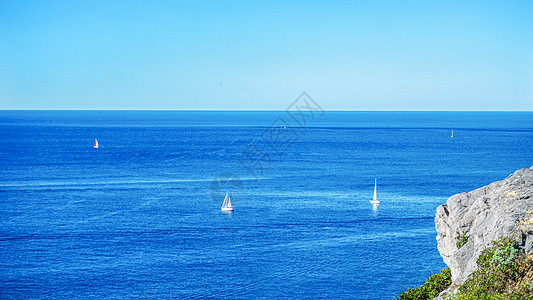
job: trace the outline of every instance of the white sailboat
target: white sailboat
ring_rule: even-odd
[[[453,128],[452,130],[451,137],[453,138],[454,137],[453,132]]]
[[[377,179],[375,179],[375,183],[374,192],[373,198],[370,201],[370,203],[376,206],[380,203],[378,199],[377,201]]]
[[[94,148],[97,149],[98,147],[98,142],[96,138],[95,139],[94,144]]]
[[[228,191],[225,197],[222,205],[221,210],[225,212],[232,211],[233,211],[233,206],[232,208],[230,197]]]

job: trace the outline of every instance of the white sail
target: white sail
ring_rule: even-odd
[[[377,179],[375,179],[375,184],[374,191],[373,200],[377,200]]]
[[[227,207],[229,195],[228,196],[228,191],[225,197],[223,202],[222,207]]]
[[[373,198],[369,201],[374,205],[379,205],[379,200],[377,200],[377,179],[375,179],[375,182]]]
[[[233,209],[231,203],[230,197],[228,191],[224,199],[221,209],[223,211],[233,211]]]

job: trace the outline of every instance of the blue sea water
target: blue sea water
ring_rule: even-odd
[[[322,298],[389,299],[410,287],[414,287],[445,266],[437,250],[433,220],[436,207],[453,194],[469,191],[506,177],[517,169],[533,166],[533,113],[505,112],[329,112],[315,115],[303,126],[282,111],[257,112],[161,111],[0,111],[0,298]],[[232,214],[221,213],[220,208],[226,190],[230,190],[235,210]],[[375,177],[378,183],[379,208],[375,211],[368,201],[372,196]],[[95,137],[99,140],[100,149],[92,149]],[[287,124],[280,134],[279,124]]]

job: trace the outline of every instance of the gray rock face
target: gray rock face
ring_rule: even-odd
[[[449,198],[446,203],[438,207],[435,218],[435,223],[437,234],[438,249],[444,261],[451,268],[452,280],[453,284],[462,284],[471,273],[477,269],[476,260],[483,249],[489,246],[491,242],[514,232],[518,234],[520,246],[528,253],[533,253],[533,167],[519,170],[505,179],[467,193],[458,194]],[[456,244],[462,235],[466,235],[469,240],[459,249]]]

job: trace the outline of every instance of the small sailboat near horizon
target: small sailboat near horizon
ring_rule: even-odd
[[[451,136],[453,139],[454,135],[453,130],[452,128]]]
[[[224,212],[229,212],[233,211],[233,207],[232,207],[230,198],[228,190],[227,192],[223,202],[221,209]]]
[[[374,205],[374,206],[378,206],[380,203],[378,199],[377,201],[377,179],[375,179],[375,183],[374,190],[373,198],[370,201],[370,203]]]
[[[94,148],[97,149],[99,147],[97,139],[95,138],[94,144]]]

